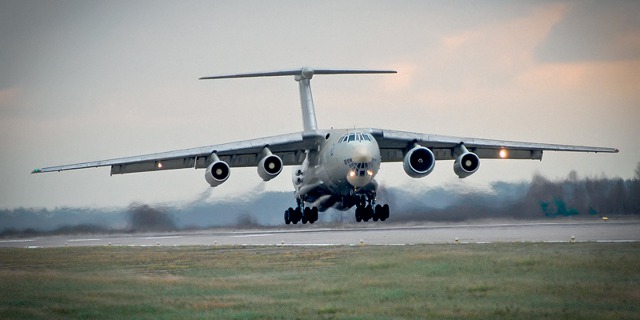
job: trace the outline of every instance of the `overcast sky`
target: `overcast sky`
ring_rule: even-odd
[[[315,76],[312,83],[319,127],[372,127],[461,136],[620,148],[620,154],[545,153],[543,162],[523,160],[485,160],[476,174],[460,181],[453,172],[451,161],[438,162],[433,175],[417,180],[405,175],[400,164],[383,164],[378,179],[383,184],[412,187],[446,184],[458,187],[487,185],[493,181],[529,180],[536,172],[552,179],[563,178],[575,169],[580,176],[632,178],[640,156],[640,1],[622,1],[235,1],[0,1],[0,208],[80,206],[100,207],[125,206],[135,201],[147,203],[177,203],[205,197],[220,198],[264,190],[292,190],[290,169],[268,183],[262,183],[254,168],[232,170],[231,179],[211,192],[202,171],[190,169],[109,177],[109,167],[30,176],[33,168],[173,150],[300,131],[302,127],[297,85],[291,77],[198,81],[201,76],[295,68],[300,67],[397,69],[398,75]]]

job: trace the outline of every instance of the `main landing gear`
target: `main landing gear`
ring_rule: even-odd
[[[369,205],[363,206],[357,205],[355,213],[356,222],[360,222],[363,221],[367,222],[371,219],[374,221],[384,221],[389,218],[389,212],[390,212],[388,204],[382,205],[375,205],[375,207],[370,204]]]
[[[304,207],[302,201],[298,201],[298,206],[294,209],[290,207],[284,213],[284,219],[286,224],[288,225],[291,223],[296,224],[301,221],[304,225],[308,222],[312,224],[318,220],[318,208],[316,207],[308,208],[310,207]]]
[[[388,205],[386,204],[383,205],[375,204],[375,193],[372,194],[360,196],[356,203],[355,218],[358,223],[362,221],[368,222],[369,220],[378,221],[384,221],[389,218],[390,210]]]

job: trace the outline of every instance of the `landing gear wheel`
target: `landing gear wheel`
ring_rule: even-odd
[[[372,205],[368,205],[364,208],[363,209],[363,215],[364,215],[363,219],[366,223],[367,222],[372,218],[373,214],[373,210],[371,206]]]
[[[318,209],[317,207],[313,207],[311,210],[311,214],[310,218],[309,223],[313,224],[314,222],[318,220]]]
[[[284,219],[286,224],[289,225],[291,222],[291,217],[293,212],[293,208],[288,208],[290,209],[285,210],[284,215]]]
[[[311,209],[307,207],[305,207],[303,211],[302,217],[301,217],[303,225],[304,224],[306,224],[310,219],[309,219],[311,215]]]
[[[376,205],[375,208],[373,215],[374,222],[375,221],[379,221],[377,220],[383,221],[385,220],[382,210],[381,211],[382,206],[380,205]]]
[[[390,209],[388,205],[386,204],[381,207],[381,220],[384,221],[389,218],[390,214]]]
[[[293,213],[293,217],[291,220],[292,223],[293,221],[293,224],[296,224],[301,220],[302,216],[302,212],[300,208],[296,208]]]

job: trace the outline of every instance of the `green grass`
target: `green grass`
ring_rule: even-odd
[[[446,319],[638,319],[640,315],[640,243],[517,244],[427,245],[399,247],[247,247],[91,247],[44,249],[0,249],[0,319],[64,318],[109,319],[173,319],[177,318],[282,319],[403,319],[427,318]]]

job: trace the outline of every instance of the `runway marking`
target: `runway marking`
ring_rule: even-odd
[[[0,240],[0,243],[13,243],[28,242],[32,242],[36,240],[34,239],[12,239],[8,240]]]
[[[258,237],[272,236],[275,234],[250,234],[246,235],[240,235],[230,236],[233,238],[241,238]]]
[[[70,239],[66,241],[69,242],[77,242],[94,241],[100,241],[103,239]]]
[[[312,247],[334,247],[341,246],[343,245],[335,244],[299,244],[294,243],[290,244],[277,244],[274,246],[281,247],[303,247],[307,246]]]
[[[148,240],[167,239],[176,239],[184,237],[182,236],[157,236],[153,237],[146,237],[141,239]]]

